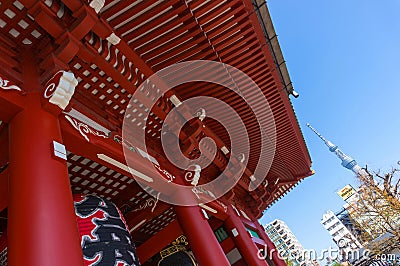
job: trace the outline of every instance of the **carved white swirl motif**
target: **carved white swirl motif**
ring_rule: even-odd
[[[186,172],[185,175],[185,180],[187,181],[191,181],[192,179],[193,173],[191,172]]]
[[[199,120],[203,121],[206,116],[206,112],[205,109],[201,108],[196,112],[195,116],[199,118]]]
[[[240,153],[237,157],[237,158],[241,163],[245,163],[244,162],[246,158],[244,154],[242,153]]]
[[[49,102],[60,107],[63,111],[67,107],[75,91],[75,88],[78,82],[73,73],[64,71],[59,71],[47,82],[45,91],[44,92],[44,98],[49,99]]]
[[[199,165],[196,164],[194,165],[189,166],[189,167],[187,170],[189,171],[185,173],[185,180],[192,183],[190,184],[196,187],[198,183],[200,178],[201,168]],[[194,168],[194,174],[188,169],[193,168]]]
[[[132,211],[132,212],[136,212],[144,209],[148,207],[152,207],[151,212],[153,212],[158,202],[160,193],[159,191],[156,198],[151,197],[141,204],[140,205],[139,207],[133,210]]]
[[[168,179],[168,183],[173,182],[173,181],[175,178],[175,176],[174,176],[164,169],[163,169],[158,165],[154,164],[154,166],[164,177]]]
[[[203,60],[193,60],[173,64],[153,74],[138,87],[130,98],[129,106],[137,106],[139,100],[145,109],[151,110],[157,105],[170,112],[160,122],[161,126],[159,127],[163,161],[167,160],[172,165],[181,169],[186,169],[190,165],[197,164],[204,169],[214,162],[218,166],[227,165],[211,180],[203,180],[196,185],[199,189],[194,191],[193,186],[171,183],[166,186],[152,186],[158,191],[162,192],[161,199],[171,204],[185,206],[190,206],[208,203],[214,199],[200,194],[200,200],[194,197],[169,197],[172,188],[185,194],[190,194],[203,188],[208,191],[212,191],[217,197],[222,197],[233,189],[241,179],[246,170],[246,165],[235,160],[235,156],[243,153],[246,161],[251,153],[249,130],[246,126],[244,118],[237,106],[231,106],[220,97],[204,96],[198,95],[185,99],[179,99],[177,95],[171,93],[171,89],[192,82],[205,82],[217,84],[233,92],[245,102],[259,125],[260,133],[260,152],[257,166],[252,174],[256,177],[249,189],[251,191],[257,190],[267,175],[273,162],[276,143],[276,132],[274,118],[272,111],[265,96],[265,92],[258,87],[256,82],[243,72],[232,66],[218,62]],[[208,129],[201,129],[202,125],[199,120],[195,121],[197,127],[193,127],[189,135],[198,141],[184,143],[184,149],[182,149],[181,132],[189,119],[197,119],[192,112],[201,108],[206,109],[206,117],[212,119],[221,124],[229,138],[230,145],[207,133]],[[134,109],[125,112],[122,130],[122,137],[145,149],[152,149],[151,144],[147,141],[149,129],[144,126],[132,126]],[[246,93],[239,89],[237,81],[246,82]],[[143,112],[143,120],[152,119],[152,112]],[[126,162],[131,168],[135,167],[135,161]],[[187,179],[192,181],[195,174],[192,170],[192,177],[188,173]],[[151,98],[146,95],[153,93],[153,88],[158,92]],[[124,145],[124,152],[127,156],[129,151]],[[221,73],[221,75],[210,75],[211,68],[213,73]],[[143,182],[138,182],[139,185],[144,186]]]
[[[48,85],[45,90],[44,94],[44,98],[48,99],[49,98],[54,94],[55,88],[55,83],[52,83]]]
[[[0,88],[1,88],[5,90],[16,90],[21,92],[22,90],[22,89],[15,85],[11,85],[9,80],[3,79],[1,76],[0,79]]]
[[[65,117],[71,124],[74,128],[78,130],[81,135],[89,142],[90,141],[87,135],[88,134],[93,134],[93,135],[105,138],[108,138],[108,136],[103,132],[95,130],[91,128],[87,125],[67,115],[65,115]]]

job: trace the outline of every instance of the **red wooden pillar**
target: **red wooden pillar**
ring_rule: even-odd
[[[25,96],[26,105],[25,109],[16,115],[9,123],[10,159],[9,197],[8,220],[8,262],[10,266],[30,265],[35,266],[76,266],[83,265],[83,258],[79,240],[78,230],[74,210],[71,190],[70,186],[66,161],[52,157],[53,151],[52,145],[53,140],[62,143],[62,139],[58,120],[56,116],[42,109],[40,99],[41,95],[37,93],[30,93]]]
[[[260,238],[266,243],[267,247],[267,253],[269,254],[266,254],[270,260],[272,260],[275,265],[276,266],[287,266],[284,260],[280,257],[277,249],[273,242],[270,239],[266,233],[265,230],[261,224],[256,220],[255,220],[254,224],[256,225]]]
[[[200,207],[194,206],[175,206],[174,208],[180,225],[188,240],[191,248],[200,266],[205,266],[216,265],[221,266],[230,265],[230,264],[222,248],[218,242],[208,222],[201,211]]]
[[[230,204],[228,204],[228,217],[225,221],[225,226],[230,232],[233,238],[235,244],[241,254],[248,265],[257,266],[268,266],[267,261],[258,258],[258,253],[259,249],[258,248],[251,238],[249,233],[246,229],[243,223],[234,210]],[[235,233],[234,235],[233,230]]]

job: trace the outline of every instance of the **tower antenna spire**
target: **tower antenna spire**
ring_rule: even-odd
[[[306,125],[321,139],[325,142],[327,141],[317,130],[308,123]]]
[[[334,144],[330,141],[326,139],[314,128],[308,123],[306,125],[322,140],[329,149],[329,151],[333,153],[342,161],[341,164],[344,167],[352,171],[357,174],[363,175],[364,173],[361,168],[353,158],[347,155],[339,149],[337,145]]]

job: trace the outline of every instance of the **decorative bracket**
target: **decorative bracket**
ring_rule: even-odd
[[[20,92],[23,92],[21,88],[17,86],[12,84],[9,80],[3,79],[0,75],[0,88],[6,90],[16,90]]]
[[[192,183],[190,184],[197,187],[198,182],[199,182],[201,170],[202,170],[200,166],[196,164],[188,167],[188,171],[185,175],[185,180]],[[189,169],[194,167],[194,170],[190,171]],[[191,172],[194,171],[194,174]]]
[[[205,195],[203,197],[207,198],[211,198],[213,200],[217,200],[217,198],[215,196],[212,192],[205,189],[200,186],[201,187],[194,186],[192,189],[192,191],[196,196],[199,199],[201,199],[201,195]]]
[[[148,207],[152,207],[151,212],[154,212],[154,210],[156,207],[159,200],[160,192],[159,192],[156,197],[156,198],[153,197],[149,198],[144,202],[137,208],[133,210],[132,211],[132,212],[136,212],[144,209]]]
[[[63,110],[67,107],[75,91],[75,88],[78,83],[78,81],[72,72],[59,71],[47,82],[43,97],[51,103],[57,106]]]
[[[65,115],[65,117],[75,129],[77,129],[82,136],[89,142],[90,141],[87,135],[89,133],[99,137],[108,138],[108,136],[103,132],[95,130],[91,128],[87,125],[82,122],[75,119],[67,115]]]
[[[241,163],[245,163],[244,162],[246,158],[246,156],[242,153],[240,153],[237,158],[239,162],[240,161]]]
[[[206,116],[206,112],[205,109],[201,108],[196,112],[195,116],[199,118],[200,121],[203,121]]]

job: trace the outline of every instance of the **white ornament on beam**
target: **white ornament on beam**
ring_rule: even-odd
[[[203,121],[206,117],[206,112],[204,108],[200,108],[196,113],[196,114],[195,116],[199,118],[199,120]]]
[[[99,137],[108,138],[108,136],[103,132],[95,130],[91,128],[87,125],[67,115],[65,115],[65,117],[75,129],[77,129],[82,136],[89,142],[90,141],[87,135],[87,134],[91,134]]]
[[[141,204],[140,205],[139,207],[131,211],[134,212],[140,211],[148,207],[152,207],[151,212],[154,212],[154,210],[156,207],[159,200],[160,192],[159,192],[155,198],[153,197],[149,198]]]
[[[201,170],[202,170],[200,166],[196,164],[189,166],[185,175],[185,180],[192,183],[190,184],[197,187],[198,182],[199,182]]]
[[[67,107],[75,91],[75,88],[78,83],[78,81],[72,72],[59,71],[47,82],[46,87],[44,94],[44,98],[49,99],[49,102],[60,107],[63,111]]]
[[[0,78],[0,88],[6,90],[16,90],[20,92],[23,90],[19,87],[15,85],[9,84],[12,83],[8,80],[4,79],[1,77]]]
[[[89,6],[93,8],[97,14],[98,13],[99,13],[101,9],[102,8],[103,8],[105,4],[105,0],[92,0],[89,4]]]
[[[119,44],[120,40],[121,40],[120,37],[119,37],[113,32],[105,39],[113,45],[115,45]]]

